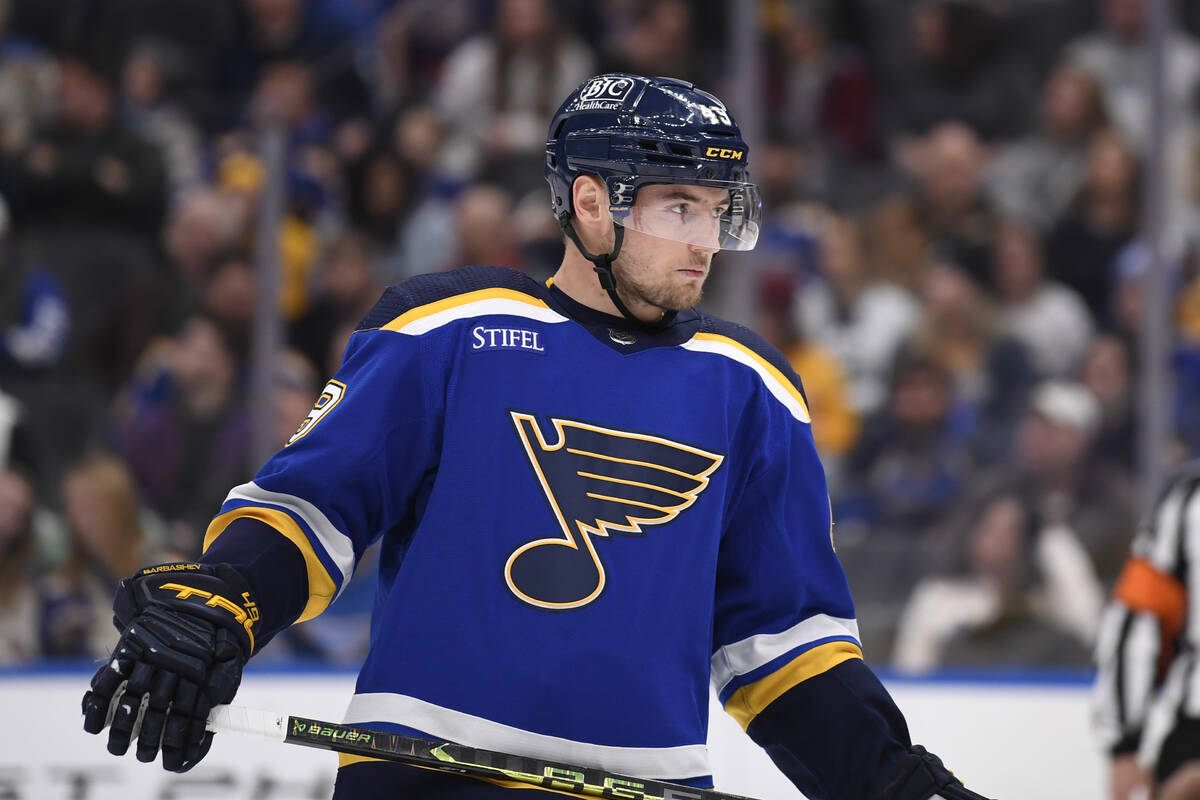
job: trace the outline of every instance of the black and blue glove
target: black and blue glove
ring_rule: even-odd
[[[188,771],[208,753],[212,738],[205,725],[212,706],[231,702],[240,683],[243,667],[254,651],[256,627],[261,617],[248,584],[233,568],[223,564],[172,563],[147,568],[120,583],[114,601],[114,625],[123,633],[108,663],[96,672],[83,699],[84,730],[97,735],[109,724],[108,751],[122,756],[137,735],[136,757],[150,763],[161,749],[164,769],[176,772]]]

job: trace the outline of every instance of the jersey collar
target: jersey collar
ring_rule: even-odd
[[[588,330],[597,340],[620,353],[633,353],[652,348],[677,346],[689,340],[700,327],[700,314],[694,308],[678,312],[670,323],[660,328],[645,328],[636,326],[628,319],[591,308],[573,299],[554,284],[550,282],[545,292],[547,301],[552,308],[575,321]]]

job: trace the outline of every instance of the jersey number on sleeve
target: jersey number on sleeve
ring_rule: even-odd
[[[314,404],[313,408],[299,426],[297,430],[288,441],[285,446],[293,443],[308,434],[317,423],[327,415],[342,398],[346,390],[346,385],[340,381],[330,380],[326,385]]]

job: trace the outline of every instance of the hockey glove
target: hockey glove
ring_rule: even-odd
[[[877,795],[878,800],[988,800],[984,797],[967,789],[942,763],[938,757],[918,744],[909,748],[908,756]]]
[[[212,734],[206,731],[207,715],[214,705],[231,702],[241,680],[242,668],[254,650],[254,636],[259,613],[245,580],[230,566],[175,563],[146,568],[120,583],[114,599],[114,625],[123,632],[110,660],[92,677],[91,688],[83,697],[84,730],[99,734],[112,717],[107,749],[115,755],[123,755],[137,734],[136,755],[139,761],[152,762],[161,748],[164,769],[184,773],[202,759],[211,745]]]

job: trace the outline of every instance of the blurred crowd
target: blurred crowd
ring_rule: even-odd
[[[728,33],[742,3],[715,0],[0,0],[0,664],[104,656],[115,638],[108,609],[115,582],[141,565],[198,554],[206,526],[229,488],[253,476],[247,372],[255,313],[259,198],[268,177],[257,144],[269,124],[286,132],[285,214],[278,231],[287,349],[271,368],[279,444],[287,440],[338,363],[348,335],[385,286],[411,275],[474,263],[503,265],[544,279],[556,268],[563,248],[543,178],[545,127],[559,100],[590,74],[611,69],[689,79],[738,105]],[[785,353],[803,379],[830,485],[837,545],[854,591],[868,660],[898,668],[1087,666],[1103,599],[1119,572],[1136,522],[1141,327],[1150,250],[1143,231],[1143,167],[1151,137],[1147,0],[762,0],[758,20],[761,127],[751,169],[765,196],[764,229],[754,253],[719,255],[702,308],[752,326]],[[1172,461],[1200,454],[1200,3],[1177,4],[1165,53],[1168,127],[1165,232],[1171,296]],[[373,569],[369,559],[332,611],[277,638],[266,656],[354,663],[365,653]]]

